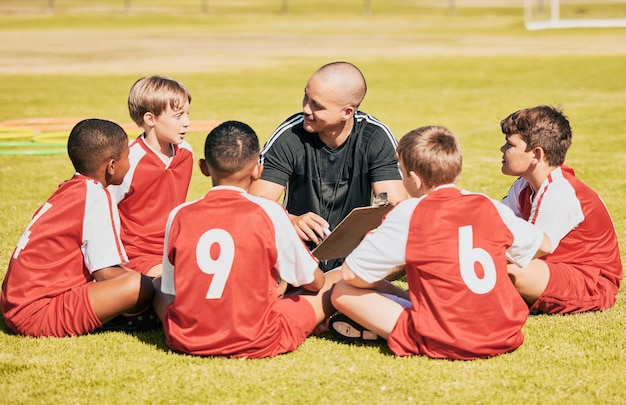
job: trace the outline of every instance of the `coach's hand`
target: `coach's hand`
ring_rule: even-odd
[[[299,216],[293,215],[289,215],[292,222],[299,236],[305,241],[310,241],[316,244],[318,244],[324,239],[325,235],[324,229],[328,229],[329,225],[325,219],[318,215],[312,212],[309,212]]]

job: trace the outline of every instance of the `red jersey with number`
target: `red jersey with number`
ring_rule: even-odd
[[[503,202],[507,205],[520,217],[534,224],[545,232],[550,238],[554,250],[543,258],[551,268],[551,272],[560,271],[552,266],[564,266],[582,277],[576,286],[571,285],[573,281],[558,284],[549,282],[546,293],[550,296],[550,300],[559,300],[561,304],[548,312],[563,313],[605,309],[611,307],[615,302],[623,274],[623,270],[616,231],[606,206],[596,192],[575,177],[573,170],[566,166],[561,166],[550,173],[535,194],[525,179],[520,178],[512,186]]]
[[[109,193],[99,182],[77,173],[73,178],[61,184],[43,206],[39,208],[21,237],[11,257],[2,288],[2,310],[5,323],[12,328],[34,314],[45,304],[44,299],[57,296],[71,289],[93,281],[92,272],[107,267],[119,265],[128,261],[119,236],[119,219],[116,206]]]
[[[130,142],[130,168],[121,185],[117,186],[109,186],[117,201],[121,220],[121,236],[128,255],[130,259],[147,254],[161,256],[163,252],[163,243],[165,227],[169,213],[174,208],[186,200],[193,169],[193,153],[190,145],[185,141],[178,145],[172,145],[173,155],[167,162],[163,161],[158,153],[149,146],[142,135]]]
[[[176,296],[165,312],[164,325],[167,345],[175,351],[202,356],[265,357],[276,355],[281,346],[279,329],[286,328],[286,320],[276,308],[278,277],[295,286],[312,283],[318,263],[298,236],[284,209],[275,202],[249,195],[241,188],[218,186],[210,190],[203,199],[181,205],[171,213],[166,230],[162,285],[162,292]]]
[[[543,241],[543,234],[537,228],[518,218],[505,206],[481,194],[463,192],[450,185],[439,187],[426,196],[403,201],[388,213],[381,226],[365,237],[360,245],[345,260],[354,273],[367,282],[374,282],[384,278],[390,269],[405,264],[411,307],[405,310],[388,339],[389,348],[397,355],[423,354],[433,358],[472,359],[497,355],[516,349],[523,341],[522,328],[530,311],[510,281],[507,270],[507,259],[523,266],[528,264]]]

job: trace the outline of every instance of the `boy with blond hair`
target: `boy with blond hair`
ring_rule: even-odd
[[[185,86],[176,80],[162,76],[151,76],[138,79],[130,90],[128,101],[129,112],[132,119],[144,132],[130,143],[130,157],[131,167],[122,184],[110,188],[117,200],[122,225],[121,236],[130,260],[127,266],[149,276],[161,275],[164,231],[168,214],[175,207],[186,200],[193,169],[193,155],[191,145],[184,140],[190,123],[188,116],[191,94]]]
[[[345,341],[362,341],[377,335],[387,340],[389,348],[398,356],[424,355],[434,358],[459,359],[467,360],[498,355],[516,349],[523,341],[522,328],[528,316],[528,308],[516,292],[507,274],[507,260],[523,267],[541,250],[549,250],[549,242],[540,230],[517,217],[504,205],[483,195],[460,190],[454,186],[461,173],[462,155],[457,138],[444,127],[428,126],[411,131],[399,141],[397,152],[404,185],[412,198],[401,202],[389,212],[381,225],[366,237],[348,257],[342,267],[343,278],[332,291],[332,303],[341,314],[331,318],[331,332]],[[405,267],[409,291],[405,291],[383,279],[398,267]]]

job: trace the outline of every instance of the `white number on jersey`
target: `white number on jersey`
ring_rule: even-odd
[[[49,210],[53,206],[47,201],[41,208],[37,214],[33,217],[26,229],[21,236],[18,242],[15,250],[13,255],[13,259],[17,259],[20,253],[26,246],[30,239],[31,230],[30,230],[32,226],[43,214]]]
[[[459,227],[459,255],[460,271],[462,279],[472,292],[479,294],[484,294],[492,290],[496,283],[496,271],[493,259],[488,252],[481,248],[473,247],[473,231],[471,226]],[[482,266],[484,273],[483,277],[479,279],[474,266],[477,261]]]
[[[213,274],[213,278],[205,298],[208,299],[220,299],[224,289],[234,260],[235,250],[234,241],[231,235],[226,231],[222,229],[213,229],[204,233],[200,238],[196,247],[196,259],[201,271],[207,274]]]

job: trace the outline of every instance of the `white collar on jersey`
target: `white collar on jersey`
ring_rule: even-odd
[[[218,186],[215,186],[210,189],[209,192],[216,190],[230,190],[245,193],[247,193],[248,192],[244,189],[240,187],[227,185],[222,185]]]

